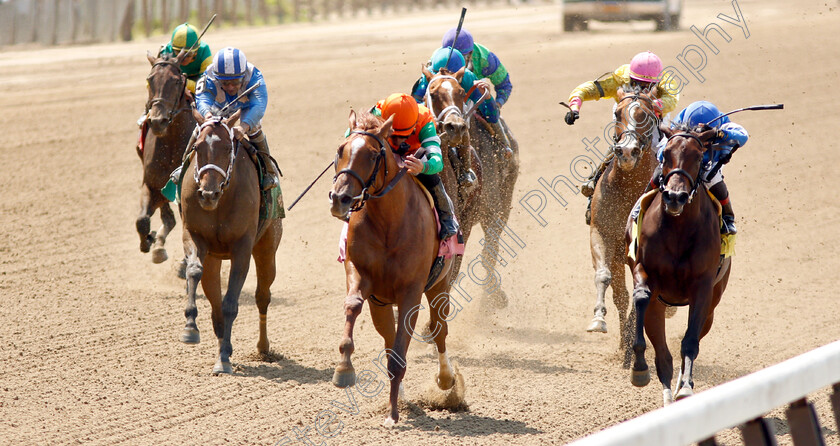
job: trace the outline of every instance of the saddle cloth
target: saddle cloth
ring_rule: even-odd
[[[640,206],[640,211],[637,217],[631,221],[631,240],[626,255],[636,262],[639,246],[639,238],[641,231],[641,226],[640,222],[643,221],[644,215],[646,210],[649,206],[658,191],[653,189],[639,198]],[[721,260],[725,259],[734,255],[735,238],[736,234],[721,234]],[[723,223],[721,214],[722,208],[719,202],[712,193],[707,190],[708,194],[716,208],[717,213],[720,221],[720,227],[723,228]]]

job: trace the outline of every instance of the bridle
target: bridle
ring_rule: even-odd
[[[224,179],[220,184],[220,191],[224,191],[228,187],[236,155],[236,145],[234,142],[234,135],[232,129],[223,121],[221,117],[212,117],[199,126],[196,126],[196,131],[199,132],[206,127],[219,125],[223,127],[230,139],[231,144],[230,157],[230,161],[226,171],[217,165],[210,163],[200,167],[198,165],[198,159],[196,156],[196,165],[194,176],[196,184],[199,184],[199,179],[202,174],[210,169],[218,172],[222,175]]]
[[[180,93],[174,102],[173,107],[167,112],[167,125],[171,124],[172,121],[176,115],[184,111],[189,111],[191,108],[189,104],[182,106],[183,98],[185,96],[184,91],[187,82],[186,77],[181,71],[179,66],[177,64],[177,60],[169,59],[163,59],[158,61],[153,65],[153,69],[160,65],[170,65],[177,69],[179,76],[179,85],[176,91]],[[150,109],[155,105],[161,103],[165,104],[172,101],[169,99],[161,96],[150,99],[146,105],[147,116]]]
[[[387,179],[388,173],[387,162],[385,161],[386,153],[386,143],[382,138],[373,133],[361,130],[353,130],[348,135],[348,139],[355,134],[369,136],[375,139],[379,145],[379,150],[377,154],[373,170],[367,181],[366,181],[356,172],[350,168],[346,168],[341,170],[336,173],[333,179],[333,185],[340,175],[346,174],[355,179],[362,185],[362,191],[356,196],[351,199],[356,203],[350,208],[350,212],[356,212],[361,210],[369,199],[373,199],[380,198],[389,192],[404,175],[407,170],[404,166],[387,185],[377,193],[369,193],[368,191],[373,185],[379,172],[380,167],[384,166],[383,170],[385,178]],[[336,157],[335,165],[338,166],[338,153]],[[332,190],[329,195],[332,196]]]
[[[704,172],[704,167],[702,161],[696,177],[692,177],[690,173],[683,169],[678,168],[670,170],[667,174],[660,177],[659,188],[660,192],[664,192],[667,183],[671,176],[676,175],[680,175],[686,178],[690,185],[690,189],[688,203],[691,203],[699,186],[702,182],[701,179]],[[678,137],[683,137],[693,139],[702,147],[704,146],[703,142],[695,135],[686,132],[682,132],[671,135],[668,140]]]
[[[629,99],[633,101],[628,107],[628,112],[632,118],[632,109],[634,105],[641,106],[637,101],[640,99],[648,103],[648,109],[656,120],[649,130],[642,134],[636,131],[635,124],[631,123],[628,125],[624,125],[625,129],[618,133],[613,138],[615,143],[611,146],[614,151],[618,147],[621,140],[628,134],[637,136],[642,151],[652,145],[653,137],[653,133],[658,128],[660,120],[653,111],[653,101],[649,98],[640,94],[631,94],[623,97],[616,105],[617,108],[624,101]],[[617,127],[618,123],[617,118],[614,122]]]
[[[431,86],[432,82],[439,79],[442,80],[451,80],[458,84],[460,83],[454,76],[441,74],[435,74],[428,82],[428,87],[425,96],[425,104],[426,106],[435,118],[436,126],[438,126],[444,121],[446,117],[453,113],[455,113],[457,117],[463,119],[466,114],[466,110],[462,110],[457,106],[453,104],[446,107],[437,114],[435,112],[431,97]]]

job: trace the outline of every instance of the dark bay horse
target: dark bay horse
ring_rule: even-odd
[[[449,278],[452,259],[446,260],[443,272],[433,284],[427,286],[430,269],[438,253],[438,237],[433,211],[421,186],[401,169],[387,141],[391,131],[392,117],[385,121],[367,112],[357,114],[351,110],[349,118],[350,133],[338,149],[336,157],[336,174],[330,194],[332,216],[348,222],[345,268],[347,293],[344,304],[346,320],[342,340],[339,346],[341,357],[332,381],[338,388],[355,385],[356,375],[350,359],[354,350],[353,329],[365,301],[370,298],[370,311],[374,326],[384,340],[390,384],[389,413],[384,424],[391,427],[399,420],[398,401],[400,385],[406,370],[406,354],[415,326],[424,290],[430,307],[434,341],[439,355],[439,372],[436,378],[439,389],[447,390],[455,386],[456,374],[448,358],[445,341],[448,331],[446,320],[449,314]],[[396,327],[392,305],[396,305],[398,312]]]
[[[464,67],[456,73],[451,73],[444,67],[435,75],[424,64],[422,70],[427,79],[426,106],[435,118],[436,125],[441,141],[441,149],[443,154],[444,168],[440,175],[453,203],[465,244],[467,243],[472,227],[479,222],[479,201],[482,190],[483,173],[480,161],[470,142],[469,130],[463,114],[466,94],[460,83],[464,74]],[[458,256],[454,262],[452,272],[453,277],[457,276],[462,258]],[[468,169],[472,169],[476,176],[474,182],[466,181]]]
[[[619,89],[616,96],[617,102],[614,114],[615,120],[611,125],[615,127],[613,151],[614,157],[595,186],[591,206],[590,247],[593,267],[595,271],[596,301],[593,318],[586,331],[607,333],[605,295],[608,287],[612,286],[614,302],[618,311],[619,321],[619,350],[623,355],[623,367],[629,367],[632,354],[632,316],[628,314],[629,296],[625,283],[625,257],[624,230],[627,218],[635,202],[643,192],[655,169],[657,162],[652,143],[660,121],[653,110],[653,101],[657,92]]]
[[[479,200],[478,220],[484,233],[483,246],[481,254],[483,266],[490,272],[495,271],[499,256],[509,248],[500,249],[500,239],[506,228],[512,207],[513,193],[519,171],[519,148],[518,143],[503,118],[499,117],[501,125],[507,132],[512,154],[509,158],[504,155],[505,149],[500,139],[492,133],[491,127],[476,113],[471,113],[469,129],[471,142],[480,160],[483,175],[482,190]],[[507,294],[500,285],[489,293],[487,303],[496,308],[503,308],[507,306]]]
[[[627,262],[632,271],[634,287],[633,296],[636,315],[632,384],[640,387],[649,384],[650,374],[645,359],[645,332],[653,345],[657,375],[663,387],[663,399],[665,406],[672,401],[671,381],[673,374],[672,357],[667,345],[665,326],[665,305],[689,305],[688,325],[681,344],[681,369],[676,388],[676,400],[693,394],[693,378],[694,364],[699,352],[699,342],[709,331],[713,322],[714,311],[726,287],[730,273],[731,257],[721,260],[721,242],[719,212],[701,182],[701,162],[708,143],[715,135],[715,129],[700,132],[681,129],[673,133],[668,129],[663,129],[669,139],[664,152],[662,181],[639,225],[637,251],[635,257],[628,251]],[[628,221],[626,235],[627,246],[632,249],[632,222]]]
[[[180,67],[180,58],[166,55],[160,58],[154,58],[150,53],[146,56],[153,67],[147,79],[148,87],[148,96],[146,121],[141,129],[144,142],[141,149],[138,145],[138,153],[143,164],[143,179],[141,188],[140,211],[136,221],[136,228],[140,238],[140,251],[146,253],[151,249],[153,263],[161,263],[167,260],[168,256],[164,246],[166,238],[177,222],[167,199],[162,195],[161,190],[166,184],[172,171],[180,166],[184,152],[196,123],[191,110],[191,100],[186,91],[186,78],[182,73]],[[159,208],[162,225],[158,231],[150,231],[150,218]]]
[[[275,255],[282,236],[282,220],[278,218],[270,219],[259,225],[260,193],[258,172],[248,153],[235,143],[231,128],[240,116],[239,110],[226,120],[216,117],[206,120],[195,110],[194,117],[200,125],[200,132],[194,144],[194,153],[185,174],[182,189],[183,242],[187,261],[187,290],[186,325],[180,339],[186,343],[199,343],[199,332],[195,320],[197,316],[196,291],[199,280],[211,306],[213,327],[219,342],[219,356],[212,373],[233,373],[229,358],[232,352],[231,329],[238,312],[239,298],[253,256],[257,272],[256,304],[260,315],[258,349],[261,354],[269,352],[269,343],[266,332],[266,314],[270,299],[270,287],[276,275]],[[227,291],[221,298],[220,269],[221,261],[230,259],[231,265]]]

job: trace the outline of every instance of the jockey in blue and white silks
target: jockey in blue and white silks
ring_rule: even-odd
[[[196,87],[196,108],[205,118],[217,114],[226,106],[225,115],[229,116],[238,110],[242,110],[239,122],[232,129],[239,140],[246,134],[249,140],[266,158],[270,157],[267,141],[261,127],[261,122],[267,107],[267,88],[261,72],[252,64],[247,61],[244,52],[235,48],[227,47],[216,53],[211,64],[204,73]],[[264,190],[276,187],[279,183],[278,177],[279,173],[271,160],[267,159],[266,165],[269,171],[264,177],[261,185]],[[254,85],[258,85],[255,89],[235,102],[236,98]]]

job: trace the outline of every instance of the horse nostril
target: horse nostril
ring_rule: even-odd
[[[615,155],[621,155],[621,151],[622,151],[620,147],[619,146],[615,146],[613,149]]]
[[[341,204],[344,205],[350,204],[350,203],[352,200],[352,198],[348,195],[343,195],[340,199]]]
[[[676,200],[679,205],[684,205],[687,203],[689,194],[685,192],[681,192],[677,194],[677,200]]]
[[[634,148],[632,151],[632,155],[635,157],[637,157],[641,152],[642,151],[638,148]]]

